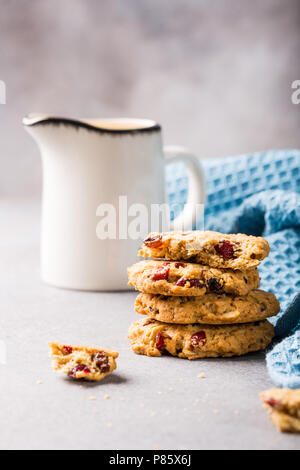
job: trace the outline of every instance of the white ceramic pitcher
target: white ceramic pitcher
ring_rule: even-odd
[[[182,147],[171,147],[163,148],[161,130],[158,124],[150,120],[121,118],[89,120],[75,120],[34,114],[27,116],[23,122],[30,135],[36,140],[42,154],[43,170],[42,237],[41,246],[41,270],[43,280],[48,284],[73,289],[103,291],[127,289],[127,275],[126,268],[137,260],[137,252],[142,240],[130,239],[101,239],[97,236],[98,210],[100,204],[109,204],[118,209],[119,196],[127,196],[128,207],[132,204],[142,204],[148,207],[152,204],[162,204],[166,201],[165,178],[165,164],[177,160],[184,160],[187,165],[189,177],[189,187],[188,206],[174,223],[174,228],[185,219],[189,219],[192,205],[204,203],[204,180],[203,171],[199,160]]]

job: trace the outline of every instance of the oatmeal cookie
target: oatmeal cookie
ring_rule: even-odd
[[[146,294],[139,294],[136,300],[135,307],[135,312],[145,315],[162,322],[184,324],[194,323],[209,324],[232,324],[253,322],[263,320],[269,317],[277,315],[280,309],[280,305],[274,294],[260,290],[255,290],[244,296],[236,296],[224,294],[208,294],[198,297],[172,297],[160,295]]]
[[[161,258],[169,260],[189,261],[192,263],[198,263],[218,268],[228,268],[244,270],[252,268],[258,265],[264,258],[268,256],[270,249],[268,242],[261,237],[249,236],[242,234],[223,234],[211,231],[192,231],[188,232],[176,231],[163,233],[150,233],[144,241],[139,254],[144,257]]]
[[[245,271],[215,268],[198,264],[178,262],[166,262],[158,260],[142,261],[128,268],[129,285],[144,293],[178,296],[199,296],[213,292],[245,295],[252,290],[259,288],[260,280],[257,268]]]
[[[266,409],[270,413],[270,417],[280,432],[293,432],[300,433],[300,389],[295,390],[287,389],[274,388],[261,393],[260,396]]]
[[[90,381],[99,381],[114,371],[117,367],[115,359],[118,357],[119,353],[109,350],[90,347],[73,346],[54,343],[49,343],[53,360],[53,369],[59,372],[75,379],[84,379]]]
[[[242,325],[213,326],[211,325],[178,325],[162,323],[147,317],[132,324],[129,330],[128,336],[131,341],[132,350],[137,354],[141,354],[149,356],[161,356],[164,352],[182,358],[192,359],[212,357],[227,357],[243,355],[252,352],[265,349],[271,342],[274,336],[274,327],[266,320],[259,322]]]

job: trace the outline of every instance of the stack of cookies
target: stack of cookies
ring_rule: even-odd
[[[129,335],[134,353],[160,357],[165,352],[178,357],[192,359],[211,357],[224,357],[237,356],[264,349],[269,345],[274,336],[273,326],[266,319],[277,314],[280,308],[279,303],[273,293],[259,290],[260,280],[257,266],[269,253],[270,249],[267,241],[262,238],[240,234],[225,235],[220,233],[207,231],[152,233],[144,240],[140,255],[149,259],[139,262],[128,269],[129,284],[141,292],[136,299],[135,307],[136,313],[148,316],[130,325]]]

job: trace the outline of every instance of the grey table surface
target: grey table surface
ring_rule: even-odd
[[[232,359],[189,361],[169,357],[149,358],[132,354],[127,337],[128,325],[138,317],[133,310],[135,293],[87,293],[55,289],[42,284],[39,274],[39,234],[40,206],[34,202],[1,200],[0,204],[1,224],[0,256],[1,262],[0,280],[1,292],[0,340],[7,348],[7,363],[0,365],[0,449],[7,449],[166,449],[300,449],[300,436],[279,434],[263,410],[258,396],[259,392],[272,386],[265,364],[263,353]],[[90,344],[119,350],[118,370],[99,384],[81,384],[56,374],[51,369],[47,343],[52,340],[68,343]],[[202,372],[206,375],[204,379],[196,377]],[[111,398],[105,399],[107,393]]]

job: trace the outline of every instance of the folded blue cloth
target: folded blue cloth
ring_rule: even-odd
[[[270,376],[277,386],[300,388],[300,186],[300,150],[294,150],[256,153],[252,155],[209,160],[203,161],[207,185],[207,199],[205,210],[204,226],[206,230],[214,230],[226,233],[245,233],[251,235],[262,235],[267,239],[271,247],[270,256],[260,265],[261,288],[275,293],[281,304],[281,310],[278,316],[270,320],[275,328],[278,343],[267,354],[267,364]],[[183,206],[187,198],[188,181],[185,168],[181,163],[168,166],[167,177],[170,205]]]

